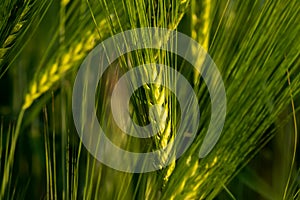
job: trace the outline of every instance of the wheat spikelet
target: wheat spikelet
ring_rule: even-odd
[[[35,100],[52,87],[65,73],[71,69],[74,64],[83,59],[86,55],[95,45],[96,41],[99,37],[97,32],[88,32],[86,38],[80,42],[75,45],[62,55],[62,59],[58,61],[51,64],[49,68],[48,67],[40,77],[33,81],[33,82],[29,89],[29,90],[25,96],[25,100],[22,109],[26,109],[31,106],[34,100]]]

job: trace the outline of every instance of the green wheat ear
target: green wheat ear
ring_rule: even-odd
[[[29,88],[25,96],[25,100],[22,106],[22,109],[25,110],[31,106],[34,100],[38,98],[47,91],[59,80],[74,66],[78,65],[84,58],[95,46],[100,40],[109,36],[111,32],[108,28],[110,26],[114,27],[116,22],[108,23],[109,20],[105,19],[106,16],[101,12],[101,9],[98,4],[92,9],[96,10],[97,18],[93,15],[91,19],[86,17],[81,19],[83,25],[77,25],[77,27],[72,34],[77,36],[81,40],[75,40],[67,41],[65,34],[68,28],[73,28],[77,16],[74,10],[79,5],[83,6],[80,1],[74,4],[70,4],[70,0],[60,0],[61,8],[65,8],[68,4],[70,7],[68,11],[63,11],[66,13],[61,13],[61,19],[62,23],[59,28],[58,32],[55,33],[60,35],[59,41],[65,43],[65,44],[60,45],[64,48],[60,50],[57,57],[53,56],[51,62],[45,66],[45,71],[39,71],[39,67],[35,75],[34,79]],[[98,26],[101,27],[101,32],[98,27],[97,31],[92,25],[94,24],[89,20],[93,19],[95,24],[99,23]],[[121,18],[120,23],[126,24],[125,18]],[[121,4],[119,1],[116,5],[117,9]],[[87,10],[83,9],[83,16]],[[64,21],[68,18],[69,22],[67,23]],[[53,43],[51,43],[50,47],[53,48]]]
[[[139,21],[138,27],[165,27],[173,30],[176,29],[189,5],[189,0],[175,0],[163,1],[149,0],[145,2],[137,0],[133,5],[131,1],[125,1],[129,5],[126,11],[129,17],[132,22],[131,27],[134,28],[137,26],[136,21]],[[164,110],[158,110],[157,113],[162,115],[159,117],[161,119],[160,124],[165,124],[163,128],[154,136],[154,146],[158,149],[164,148],[175,137],[172,125],[173,121],[171,121],[171,104],[169,92],[163,87],[155,85],[148,85],[143,87],[146,93],[144,98],[147,99],[147,106],[148,108],[155,105],[159,106]],[[144,176],[147,184],[154,185],[156,187],[146,187],[143,196],[147,199],[156,198],[158,193],[157,189],[161,190],[167,183],[171,175],[175,168],[175,157],[169,166],[161,170],[161,173],[152,175],[157,177]],[[141,64],[150,63],[164,63],[169,65],[170,58],[163,52],[158,52],[146,51],[145,58],[141,56],[137,58],[137,62],[132,62]],[[160,72],[154,68],[148,74],[159,80],[164,78]],[[133,111],[133,115],[139,116],[139,108],[135,108]],[[161,155],[161,158],[167,160],[168,155]],[[145,10],[147,3],[151,10]],[[153,11],[152,7],[156,7]],[[135,99],[135,101],[139,101],[139,99]]]
[[[0,6],[2,17],[0,15],[0,36],[1,34],[0,41],[0,78],[3,74],[11,63],[8,63],[8,56],[12,61],[16,57],[18,49],[22,48],[22,45],[24,45],[24,40],[20,39],[24,37],[22,37],[28,29],[31,23],[40,15],[40,11],[45,13],[49,6],[52,1],[47,1],[43,0],[39,1],[32,0],[16,1],[6,1],[4,0],[3,4]],[[2,69],[4,65],[8,65],[6,69]],[[13,51],[16,55],[10,55]]]
[[[62,59],[50,64],[44,72],[34,80],[29,89],[29,90],[25,96],[25,100],[22,109],[24,110],[30,107],[34,100],[38,98],[47,91],[61,78],[76,64],[83,59],[90,50],[92,50],[95,45],[97,40],[99,40],[99,36],[97,32],[88,32],[85,36],[85,38],[71,47],[67,52],[62,55]]]
[[[211,1],[207,0],[199,2],[194,1],[196,0],[191,0],[190,4],[191,14],[191,22],[192,30],[191,35],[192,33],[192,38],[199,42],[206,51],[208,50],[209,42],[210,19],[211,7]],[[171,120],[176,120],[176,118],[165,122],[167,124],[162,134],[157,134],[157,147],[164,148],[168,143],[174,139],[174,134],[171,133],[175,130],[172,130],[171,123],[177,123]],[[163,180],[163,187],[166,185],[175,168],[175,158],[171,163],[166,169],[164,173]],[[165,98],[168,97],[168,93],[163,89],[159,90],[159,88],[155,88],[153,92],[161,95],[155,95],[156,99],[156,104],[160,105],[159,100],[164,96]],[[194,73],[194,82],[198,84],[200,77],[200,73]],[[164,101],[166,110],[170,107],[170,103],[172,104],[172,102],[165,102]]]

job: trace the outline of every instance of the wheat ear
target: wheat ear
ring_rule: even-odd
[[[44,93],[50,89],[60,78],[74,66],[77,62],[82,60],[90,50],[92,50],[95,45],[97,39],[99,39],[99,36],[97,32],[88,32],[86,38],[78,43],[72,48],[70,48],[67,52],[63,54],[62,59],[57,61],[53,63],[45,70],[43,74],[33,81],[29,89],[29,90],[25,96],[25,100],[22,109],[26,109],[30,107],[34,100],[38,98]]]
[[[211,4],[211,0],[205,0],[197,3],[197,6],[195,0],[191,0],[191,2],[181,1],[181,4],[186,6],[189,5],[191,6],[192,14],[191,22],[193,27],[196,27],[192,31],[192,37],[201,44],[203,48],[207,51],[209,46],[209,33],[211,22],[210,23]],[[167,124],[162,134],[157,134],[158,147],[163,148],[167,145],[167,143],[173,140],[174,136],[171,125],[173,119],[169,119],[169,120],[165,122]],[[165,185],[168,181],[175,168],[175,158],[171,163],[166,169],[164,173],[163,180],[163,185]],[[166,98],[167,94],[164,89],[155,88],[154,90],[154,94],[161,94],[155,96],[157,100],[158,105],[160,105],[159,102],[162,97]],[[194,77],[194,83],[198,83],[200,78],[200,74],[195,72]],[[171,102],[160,102],[165,104],[166,112]],[[175,27],[176,27],[178,23],[175,23]]]
[[[27,15],[31,7],[30,5],[29,7],[29,1],[25,1],[24,3],[20,2],[16,2],[16,3],[13,7],[8,14],[9,16],[4,22],[1,27],[1,34],[3,38],[1,38],[0,59],[0,64],[4,61],[4,57],[15,41],[17,37],[17,35],[21,30],[25,28],[24,25],[27,20]]]
[[[5,17],[1,22],[0,33],[1,36],[0,41],[0,68],[6,63],[4,63],[6,58],[16,45],[18,39],[21,35],[25,33],[28,28],[28,25],[35,19],[35,15],[41,10],[43,9],[46,4],[49,5],[49,2],[43,1],[25,0],[23,1],[18,1],[13,5],[9,6],[3,5],[2,9],[4,9]],[[10,11],[5,11],[8,9]]]

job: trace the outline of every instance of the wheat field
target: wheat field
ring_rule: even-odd
[[[167,199],[178,200],[201,199],[259,199],[280,200],[300,199],[300,156],[299,152],[300,92],[300,1],[296,0],[146,0],[57,0],[2,0],[0,4],[0,144],[0,199]],[[159,124],[160,128],[155,136],[147,138],[139,138],[125,134],[115,121],[110,105],[114,96],[114,88],[122,76],[142,65],[157,63],[170,67],[185,77],[195,94],[201,113],[200,118],[189,119],[189,123],[197,125],[196,136],[189,147],[178,159],[175,154],[160,153],[161,163],[153,163],[157,170],[143,173],[134,173],[117,170],[96,159],[81,138],[74,121],[73,108],[76,77],[87,57],[98,45],[119,34],[133,29],[150,27],[161,28],[182,33],[200,45],[207,54],[200,62],[203,67],[211,58],[221,75],[226,93],[226,119],[220,137],[213,148],[203,157],[198,156],[212,119],[222,120],[222,112],[213,117],[213,101],[204,76],[182,57],[162,49],[140,49],[123,54],[110,64],[97,84],[94,100],[97,120],[111,142],[127,151],[142,153],[164,148],[176,140],[176,131],[185,114],[180,108],[180,103],[173,91],[155,83],[144,84],[135,91],[127,105],[131,120],[142,127],[152,122]],[[168,81],[163,71],[155,67],[143,72],[150,80]],[[151,106],[156,108],[157,116],[151,113]],[[81,110],[90,103],[83,101]],[[85,79],[84,82],[88,88],[90,80]],[[139,78],[130,81],[137,83]],[[114,153],[105,154],[108,158]],[[91,127],[96,121],[90,121]],[[165,38],[172,37],[166,34]]]

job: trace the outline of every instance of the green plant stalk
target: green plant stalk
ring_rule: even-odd
[[[294,139],[292,160],[289,172],[288,177],[285,188],[284,189],[283,199],[287,199],[288,191],[288,190],[290,183],[292,175],[295,162],[297,149],[298,133],[297,121],[296,114],[295,106],[293,98],[293,92],[290,88],[291,105],[293,114],[294,132]],[[290,76],[290,73],[287,69],[287,74],[288,84],[290,87],[291,83]],[[290,198],[292,198],[291,196]]]
[[[1,196],[0,194],[1,199],[5,197],[4,196],[11,172],[13,166],[15,150],[17,142],[17,141],[20,131],[22,121],[25,110],[23,109],[21,109],[17,121],[16,128],[12,136],[11,146],[10,151],[8,157],[4,166],[3,173],[3,178],[1,188]]]

